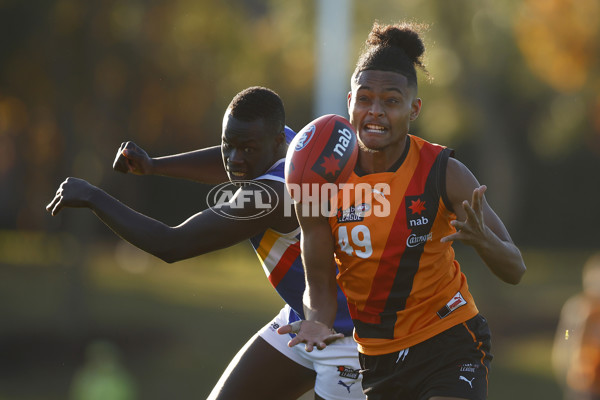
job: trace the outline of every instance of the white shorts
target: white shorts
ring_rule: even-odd
[[[346,337],[335,341],[322,350],[315,350],[307,352],[303,344],[288,348],[288,343],[291,338],[289,334],[281,335],[277,333],[277,328],[289,324],[288,318],[291,308],[286,304],[276,317],[257,333],[268,343],[290,359],[303,366],[316,372],[316,378],[314,390],[320,397],[330,400],[365,399],[361,384],[362,376],[359,372],[360,368],[358,357],[357,345],[352,337]]]

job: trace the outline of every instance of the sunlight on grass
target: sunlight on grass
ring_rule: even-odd
[[[523,283],[527,285],[538,285],[546,283],[564,282],[562,283],[581,282],[581,275],[582,267],[593,251],[569,250],[529,249],[523,253],[524,259],[529,268]]]
[[[532,375],[537,375],[552,379],[554,378],[551,361],[551,356],[553,340],[553,334],[538,335],[519,338],[511,338],[510,345],[496,350],[502,355],[495,360],[506,367],[510,367],[515,372],[520,372]]]
[[[72,234],[65,232],[54,233],[50,234],[42,231],[24,231],[0,230],[0,264],[45,266],[58,265],[62,265],[72,252],[79,250],[79,245]]]
[[[172,264],[168,264],[125,243],[114,247],[108,246],[96,247],[90,257],[90,277],[97,286],[126,291],[144,291],[169,302],[200,306],[210,306],[233,307],[242,310],[254,310],[258,307],[278,310],[284,303],[275,292],[265,276],[258,258],[245,242],[233,247]],[[128,254],[124,265],[123,253]]]

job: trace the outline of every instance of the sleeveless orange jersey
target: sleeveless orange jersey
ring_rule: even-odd
[[[361,353],[369,355],[387,354],[413,346],[475,316],[478,312],[450,243],[439,242],[441,238],[456,231],[449,222],[457,217],[446,207],[445,174],[448,159],[452,151],[409,134],[407,141],[407,150],[391,171],[364,175],[357,169],[351,176],[347,185],[332,202],[337,205],[337,215],[329,218],[336,242],[336,256],[339,266],[338,282],[348,299],[349,310],[355,326],[354,335]]]

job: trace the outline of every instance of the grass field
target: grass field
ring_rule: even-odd
[[[49,400],[66,398],[74,375],[85,362],[85,349],[88,344],[99,339],[110,341],[118,348],[122,365],[130,375],[142,400],[205,398],[232,356],[254,332],[271,319],[283,304],[266,280],[257,258],[246,244],[191,260],[169,265],[144,254],[128,245],[112,241],[84,249],[71,237],[55,243],[44,235],[13,242],[4,233],[0,240],[0,400]],[[580,288],[581,267],[590,251],[526,251],[525,256],[529,271],[519,286],[506,286],[492,276],[470,250],[458,247],[458,254],[481,312],[488,317],[493,333],[493,361],[489,399],[532,399],[561,400],[561,393],[552,376],[550,353],[558,314],[563,302]]]

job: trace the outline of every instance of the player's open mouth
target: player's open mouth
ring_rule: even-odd
[[[233,171],[229,171],[229,174],[234,177],[241,178],[246,176],[246,173],[244,172]]]
[[[385,127],[377,124],[367,124],[365,125],[364,126],[363,131],[370,133],[381,134],[386,132],[387,130]]]

